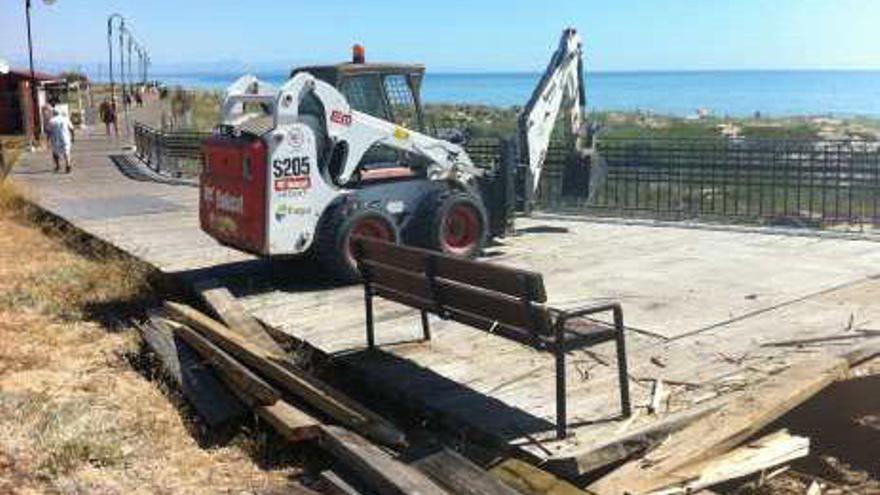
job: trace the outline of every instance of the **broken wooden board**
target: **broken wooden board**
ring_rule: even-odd
[[[718,410],[723,404],[719,401],[713,401],[672,414],[627,433],[606,439],[588,449],[586,454],[577,459],[578,469],[582,472],[592,472],[650,450],[658,445],[670,435],[690,424]]]
[[[138,327],[145,343],[160,359],[166,376],[174,382],[188,402],[190,402],[207,425],[213,428],[220,428],[244,417],[247,410],[240,400],[224,387],[212,370],[204,364],[197,353],[184,341],[175,337],[172,330],[156,318],[152,318]]]
[[[809,455],[810,440],[805,437],[793,436],[782,430],[753,441],[717,457],[677,471],[673,475],[680,480],[671,486],[652,492],[652,495],[684,495],[728,481],[737,479],[781,465]]]
[[[366,484],[379,493],[393,495],[444,495],[449,493],[420,471],[397,460],[387,452],[355,433],[340,427],[324,425],[320,437],[320,444],[359,476]]]
[[[405,445],[405,435],[389,422],[360,405],[340,392],[297,369],[282,355],[257,347],[223,325],[191,307],[165,300],[164,307],[169,315],[198,330],[204,337],[242,361],[246,365],[260,372],[278,386],[299,397],[314,407],[340,422],[361,432],[377,441],[387,445]]]
[[[647,493],[675,482],[674,473],[688,465],[699,462],[725,452],[735,447],[767,425],[843,376],[850,365],[845,358],[828,356],[818,359],[810,359],[793,366],[760,384],[734,395],[722,409],[683,429],[664,444],[649,453],[643,458],[630,461],[588,487],[590,491],[601,495],[636,494]]]

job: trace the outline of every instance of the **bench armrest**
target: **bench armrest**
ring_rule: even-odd
[[[567,310],[562,310],[551,308],[551,312],[556,315],[556,319],[554,323],[554,327],[564,330],[566,324],[570,319],[582,317],[593,314],[607,312],[612,312],[613,316],[615,329],[622,332],[624,327],[622,305],[616,303],[606,303]]]

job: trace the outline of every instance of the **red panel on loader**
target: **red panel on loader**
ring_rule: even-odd
[[[203,141],[202,145],[205,162],[200,180],[200,220],[202,229],[220,242],[241,250],[257,254],[269,254],[266,236],[267,185],[266,147],[262,140],[255,138],[214,136]]]

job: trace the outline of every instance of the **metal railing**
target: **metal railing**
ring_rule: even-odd
[[[134,122],[134,131],[136,156],[156,172],[173,177],[196,177],[201,171],[202,159],[201,142],[210,133],[191,131],[163,131],[140,123]]]
[[[671,220],[699,220],[826,228],[830,227],[863,230],[880,226],[880,142],[868,141],[789,140],[767,139],[733,140],[713,139],[606,139],[599,142],[598,148],[603,159],[596,164],[591,175],[593,192],[588,201],[585,188],[577,194],[564,194],[565,168],[570,162],[548,163],[549,173],[543,178],[557,187],[543,187],[538,206],[544,209],[569,209],[601,215]]]

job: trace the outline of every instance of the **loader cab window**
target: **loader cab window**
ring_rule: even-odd
[[[343,93],[351,106],[356,110],[384,120],[390,120],[390,118],[383,94],[381,76],[378,74],[364,74],[350,77],[344,80],[340,87],[341,92]]]
[[[400,126],[416,130],[420,130],[419,117],[412,89],[406,76],[402,74],[390,74],[383,77],[384,90],[389,103],[394,122]]]

